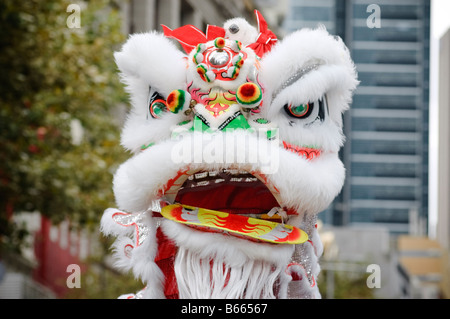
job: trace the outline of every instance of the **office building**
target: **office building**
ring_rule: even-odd
[[[335,225],[355,225],[368,224],[386,227],[393,233],[425,234],[427,230],[428,200],[428,145],[430,1],[426,0],[291,0],[289,13],[284,25],[287,33],[303,27],[316,27],[320,22],[333,34],[342,37],[347,45],[355,62],[361,83],[355,93],[351,110],[344,115],[344,126],[346,142],[341,154],[347,171],[346,181],[342,191],[332,206],[320,215],[324,222]]]

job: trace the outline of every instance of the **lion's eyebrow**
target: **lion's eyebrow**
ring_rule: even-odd
[[[283,90],[293,84],[307,74],[314,70],[316,70],[324,63],[321,61],[316,60],[312,60],[307,62],[298,70],[292,75],[276,90],[274,92],[272,95],[272,100]]]

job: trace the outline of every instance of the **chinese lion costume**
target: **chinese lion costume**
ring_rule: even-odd
[[[117,267],[132,271],[146,285],[143,290],[120,298],[321,298],[316,281],[320,268],[318,260],[323,250],[316,225],[318,213],[327,208],[343,186],[345,170],[337,154],[343,143],[342,114],[348,107],[357,84],[355,68],[348,51],[341,39],[329,35],[324,28],[298,30],[279,41],[269,29],[260,12],[256,11],[257,28],[241,18],[227,20],[223,27],[208,26],[206,34],[190,24],[173,30],[163,25],[163,33],[153,32],[132,35],[115,57],[122,79],[130,95],[132,107],[122,133],[121,144],[134,155],[119,167],[114,176],[113,189],[119,209],[108,208],[102,217],[101,228],[104,234],[118,236],[113,246]],[[179,41],[185,53],[179,49],[175,40]]]

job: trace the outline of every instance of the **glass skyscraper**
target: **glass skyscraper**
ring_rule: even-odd
[[[361,83],[355,93],[351,109],[344,116],[346,143],[341,153],[347,172],[346,182],[342,191],[332,206],[319,216],[323,221],[335,225],[344,225],[372,223],[388,227],[392,233],[425,233],[427,228],[428,204],[428,135],[430,0],[290,0],[290,8],[284,27],[288,33],[303,27],[316,27],[319,23],[324,25],[331,34],[339,35],[345,41],[355,62]],[[379,12],[379,29],[372,22]]]

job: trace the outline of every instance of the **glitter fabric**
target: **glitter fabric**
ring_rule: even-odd
[[[309,239],[307,242],[295,246],[294,252],[291,258],[291,263],[292,271],[297,272],[297,276],[301,276],[296,280],[292,280],[288,286],[288,297],[293,299],[302,298],[302,299],[317,298],[318,290],[316,283],[316,277],[320,268],[318,264],[318,257],[313,246],[313,242]],[[311,239],[313,237],[313,233],[316,232],[316,228],[317,216],[312,214],[305,214],[302,223],[302,227]],[[306,276],[307,280],[304,280],[301,274]]]
[[[145,240],[148,236],[150,230],[148,226],[145,224],[144,219],[147,213],[147,212],[134,213],[134,214],[129,213],[117,212],[112,217],[115,222],[121,225],[126,227],[133,226],[135,227],[135,236],[136,246],[142,245]]]
[[[293,75],[286,80],[273,94],[273,99],[283,90],[297,81],[310,72],[317,69],[321,64],[322,63],[317,63],[310,64],[305,66],[299,70]]]

